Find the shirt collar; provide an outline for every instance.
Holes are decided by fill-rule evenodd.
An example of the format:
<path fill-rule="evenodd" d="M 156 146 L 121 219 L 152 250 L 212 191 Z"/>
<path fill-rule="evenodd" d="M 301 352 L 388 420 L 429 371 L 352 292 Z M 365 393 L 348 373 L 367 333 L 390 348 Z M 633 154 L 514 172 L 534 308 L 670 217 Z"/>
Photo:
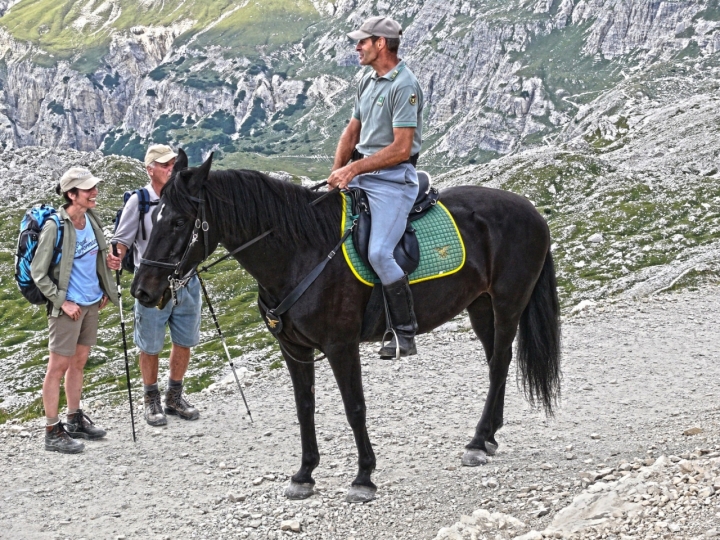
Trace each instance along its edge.
<path fill-rule="evenodd" d="M 406 66 L 404 60 L 401 60 L 396 66 L 383 76 L 379 77 L 375 71 L 371 78 L 376 79 L 384 79 L 392 81 L 399 75 Z"/>

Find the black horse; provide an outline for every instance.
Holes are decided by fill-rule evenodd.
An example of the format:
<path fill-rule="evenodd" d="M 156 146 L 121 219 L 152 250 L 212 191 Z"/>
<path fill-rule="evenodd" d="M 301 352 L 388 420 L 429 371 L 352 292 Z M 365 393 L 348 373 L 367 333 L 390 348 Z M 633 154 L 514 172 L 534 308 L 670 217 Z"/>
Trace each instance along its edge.
<path fill-rule="evenodd" d="M 550 415 L 560 391 L 560 338 L 559 309 L 548 225 L 527 199 L 509 192 L 474 186 L 443 189 L 440 200 L 453 215 L 466 245 L 466 261 L 462 270 L 449 276 L 412 285 L 419 332 L 429 332 L 466 309 L 474 330 L 483 345 L 489 365 L 490 384 L 482 415 L 461 462 L 466 466 L 484 465 L 497 448 L 495 433 L 502 426 L 506 380 L 512 355 L 512 345 L 517 333 L 517 355 L 524 391 L 531 402 L 539 401 Z M 271 228 L 274 232 L 234 256 L 258 282 L 260 299 L 266 306 L 275 307 L 324 258 L 340 239 L 341 195 L 333 194 L 312 207 L 310 203 L 322 195 L 300 186 L 248 170 L 210 171 L 212 156 L 198 168 L 188 168 L 187 157 L 181 149 L 172 176 L 162 192 L 157 217 L 145 254 L 162 265 L 141 264 L 130 291 L 143 305 L 154 306 L 167 297 L 168 277 L 187 275 L 221 243 L 229 252 Z M 302 444 L 302 463 L 285 493 L 290 498 L 305 498 L 313 494 L 313 472 L 320 460 L 314 425 L 314 349 L 326 354 L 342 395 L 347 419 L 357 442 L 359 471 L 346 497 L 351 503 L 372 500 L 377 489 L 371 480 L 376 461 L 366 427 L 366 406 L 363 391 L 359 346 L 363 316 L 372 289 L 355 278 L 341 255 L 332 259 L 321 274 L 294 306 L 282 316 L 283 328 L 278 338 L 293 384 Z"/>

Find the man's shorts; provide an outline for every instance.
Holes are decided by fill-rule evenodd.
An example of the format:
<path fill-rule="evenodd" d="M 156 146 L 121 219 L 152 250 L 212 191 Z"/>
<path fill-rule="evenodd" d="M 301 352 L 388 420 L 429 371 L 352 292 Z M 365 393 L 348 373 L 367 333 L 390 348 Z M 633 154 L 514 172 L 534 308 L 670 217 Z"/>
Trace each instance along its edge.
<path fill-rule="evenodd" d="M 80 306 L 81 314 L 77 321 L 73 320 L 61 310 L 58 317 L 48 316 L 49 333 L 49 351 L 62 356 L 71 357 L 75 355 L 77 345 L 94 346 L 97 341 L 97 337 L 100 301 L 89 306 Z"/>
<path fill-rule="evenodd" d="M 198 278 L 194 276 L 187 284 L 177 292 L 178 304 L 174 305 L 170 300 L 163 310 L 154 307 L 150 308 L 142 306 L 136 299 L 134 310 L 134 342 L 142 352 L 151 355 L 157 355 L 162 351 L 164 343 L 166 325 L 170 327 L 170 332 L 172 343 L 182 347 L 190 348 L 198 344 L 200 336 L 200 321 L 201 309 L 200 286 Z"/>

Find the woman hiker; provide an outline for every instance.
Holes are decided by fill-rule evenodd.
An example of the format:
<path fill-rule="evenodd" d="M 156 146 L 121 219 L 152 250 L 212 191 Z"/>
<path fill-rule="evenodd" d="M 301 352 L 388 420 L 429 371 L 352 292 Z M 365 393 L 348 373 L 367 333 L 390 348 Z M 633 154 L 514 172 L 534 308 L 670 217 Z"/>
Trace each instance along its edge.
<path fill-rule="evenodd" d="M 48 300 L 49 360 L 42 393 L 46 419 L 45 450 L 67 453 L 78 453 L 84 451 L 84 444 L 74 439 L 80 438 L 92 440 L 102 438 L 107 432 L 95 425 L 79 407 L 83 381 L 83 372 L 91 347 L 97 343 L 98 313 L 109 301 L 118 304 L 117 291 L 113 286 L 112 273 L 106 265 L 107 247 L 99 219 L 92 211 L 97 206 L 98 184 L 101 180 L 93 176 L 86 168 L 73 167 L 63 175 L 56 190 L 67 201 L 57 213 L 63 222 L 62 252 L 60 262 L 50 270 L 58 226 L 53 219 L 47 221 L 40 235 L 31 271 L 32 278 Z M 66 424 L 60 421 L 58 412 L 60 383 L 64 375 L 68 410 Z"/>

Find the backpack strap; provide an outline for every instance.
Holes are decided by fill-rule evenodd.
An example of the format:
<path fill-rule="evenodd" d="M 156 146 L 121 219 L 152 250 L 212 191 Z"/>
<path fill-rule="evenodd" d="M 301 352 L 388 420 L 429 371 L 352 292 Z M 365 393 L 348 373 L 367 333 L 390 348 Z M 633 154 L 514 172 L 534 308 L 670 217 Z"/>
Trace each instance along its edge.
<path fill-rule="evenodd" d="M 133 193 L 136 193 L 138 198 L 138 205 L 140 225 L 142 233 L 142 239 L 146 241 L 147 237 L 144 221 L 144 215 L 150 211 L 150 207 L 159 205 L 159 201 L 151 201 L 148 190 L 145 188 L 139 188 Z"/>
<path fill-rule="evenodd" d="M 56 233 L 56 239 L 54 248 L 53 252 L 53 256 L 51 260 L 51 267 L 57 265 L 60 260 L 62 249 L 62 244 L 64 236 L 64 225 L 63 221 L 57 213 L 53 213 L 50 217 L 55 223 L 57 228 Z"/>
<path fill-rule="evenodd" d="M 142 237 L 143 241 L 147 239 L 146 229 L 144 222 L 144 215 L 148 212 L 149 208 L 149 194 L 146 188 L 140 188 L 134 191 L 136 192 L 138 198 L 138 202 L 139 220 L 142 233 Z"/>

